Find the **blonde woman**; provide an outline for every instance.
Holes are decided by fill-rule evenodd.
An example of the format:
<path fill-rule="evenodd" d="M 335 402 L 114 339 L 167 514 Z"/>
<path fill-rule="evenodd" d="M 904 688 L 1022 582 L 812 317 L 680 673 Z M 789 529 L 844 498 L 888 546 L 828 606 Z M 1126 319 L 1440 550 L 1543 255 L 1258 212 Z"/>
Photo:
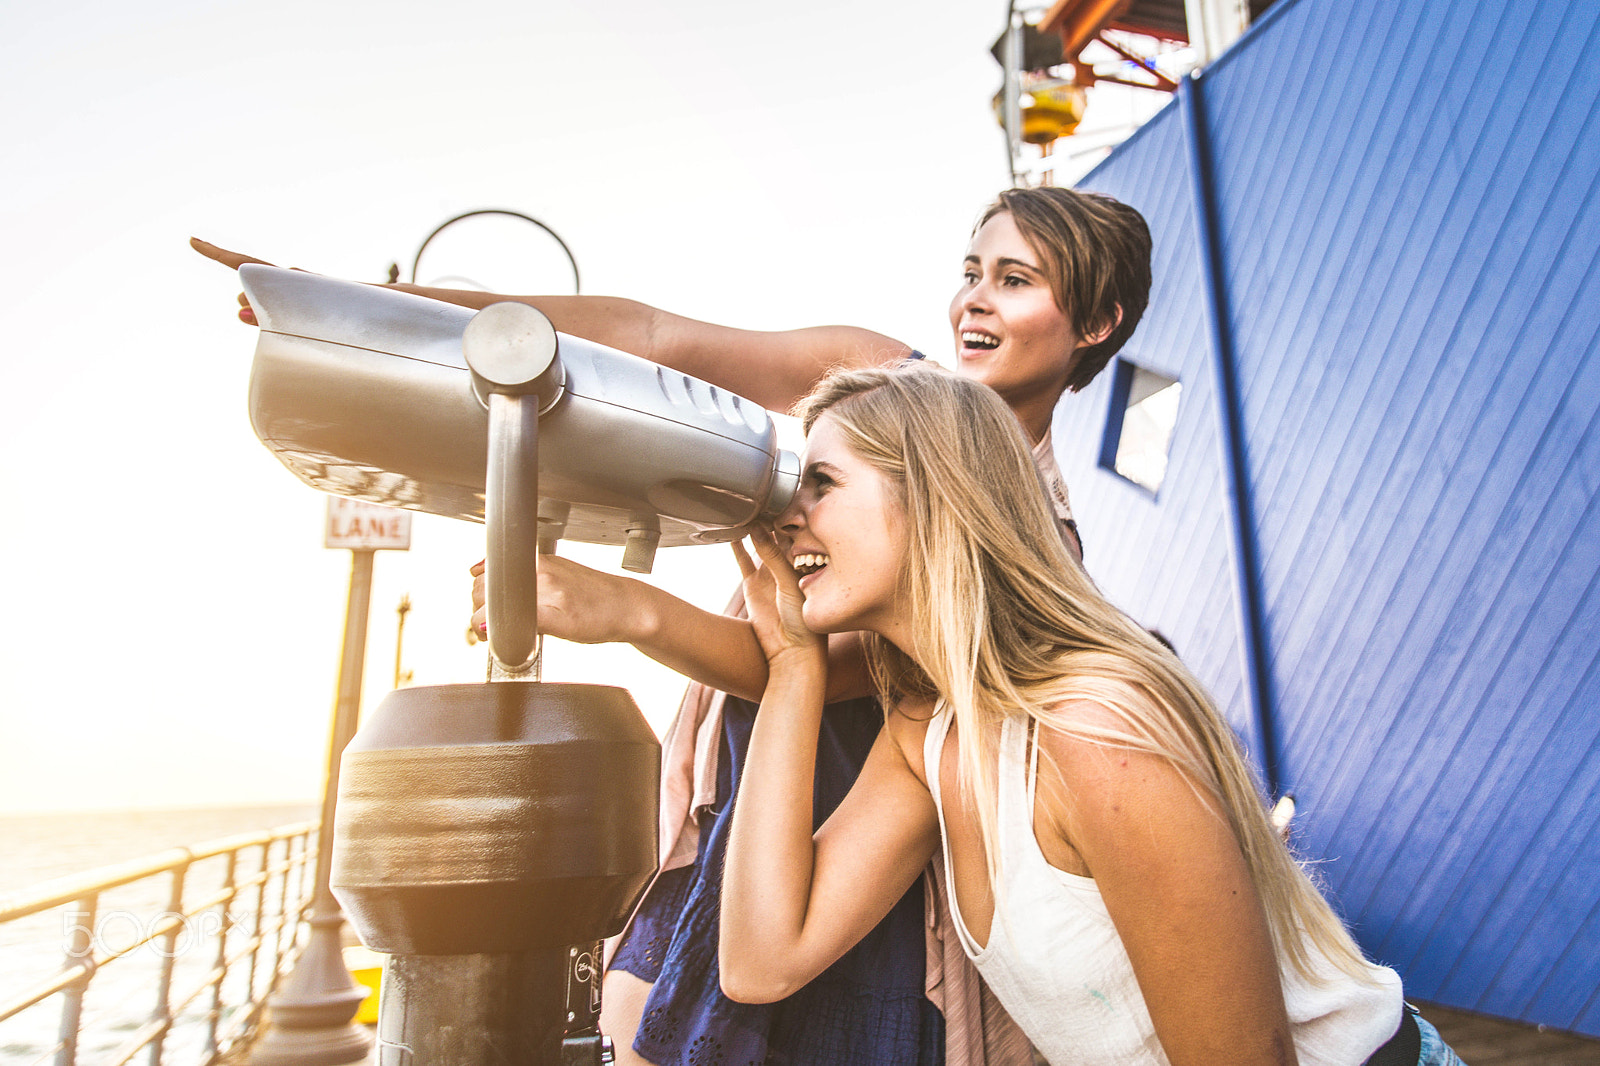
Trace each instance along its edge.
<path fill-rule="evenodd" d="M 1080 569 L 1069 564 L 1015 416 L 991 390 L 933 367 L 846 371 L 825 380 L 800 409 L 809 435 L 801 491 L 773 537 L 755 537 L 759 568 L 740 550 L 748 603 L 770 669 L 735 806 L 724 879 L 719 955 L 723 990 L 736 1001 L 778 1000 L 822 971 L 877 922 L 931 860 L 946 866 L 963 945 L 1008 1011 L 1052 1064 L 1275 1064 L 1447 1063 L 1459 1061 L 1403 1006 L 1397 974 L 1367 961 L 1276 834 L 1226 723 L 1179 661 L 1102 599 Z M 888 719 L 851 791 L 821 828 L 812 832 L 812 767 L 827 678 L 826 633 L 862 631 Z"/>

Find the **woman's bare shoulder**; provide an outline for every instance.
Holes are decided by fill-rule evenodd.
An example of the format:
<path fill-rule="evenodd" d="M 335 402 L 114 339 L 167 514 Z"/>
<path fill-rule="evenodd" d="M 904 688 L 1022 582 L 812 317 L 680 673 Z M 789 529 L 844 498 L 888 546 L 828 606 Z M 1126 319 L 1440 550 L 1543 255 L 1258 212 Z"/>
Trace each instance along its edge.
<path fill-rule="evenodd" d="M 1063 760 L 1074 762 L 1086 758 L 1101 758 L 1108 749 L 1129 747 L 1127 741 L 1139 732 L 1131 715 L 1148 709 L 1128 707 L 1124 699 L 1108 702 L 1089 696 L 1074 696 L 1051 703 L 1038 720 L 1037 736 L 1040 747 L 1059 762 Z"/>
<path fill-rule="evenodd" d="M 1171 836 L 1150 827 L 1190 826 L 1193 818 L 1209 821 L 1217 817 L 1202 792 L 1170 755 L 1139 735 L 1143 732 L 1129 718 L 1130 711 L 1147 711 L 1151 708 L 1116 708 L 1092 699 L 1073 699 L 1055 705 L 1040 724 L 1037 741 L 1042 752 L 1039 793 L 1046 812 L 1090 862 L 1095 839 L 1125 842 L 1137 826 L 1140 835 Z"/>

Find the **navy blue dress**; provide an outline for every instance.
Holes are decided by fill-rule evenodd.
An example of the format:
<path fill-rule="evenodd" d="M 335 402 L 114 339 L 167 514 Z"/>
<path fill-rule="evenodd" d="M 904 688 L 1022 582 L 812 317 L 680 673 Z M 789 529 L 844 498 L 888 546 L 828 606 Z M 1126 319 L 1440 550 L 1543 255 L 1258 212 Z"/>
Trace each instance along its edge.
<path fill-rule="evenodd" d="M 634 1050 L 659 1066 L 756 1066 L 769 1063 L 817 1066 L 942 1066 L 944 1055 L 944 1018 L 925 996 L 924 892 L 919 881 L 869 935 L 803 989 L 779 1003 L 758 1005 L 733 1003 L 720 990 L 717 960 L 722 874 L 736 792 L 756 714 L 756 704 L 729 696 L 725 703 L 715 808 L 701 815 L 699 849 L 693 864 L 663 874 L 652 887 L 611 965 L 653 984 L 640 1021 Z M 883 723 L 876 699 L 863 698 L 826 705 L 820 730 L 814 793 L 815 824 L 819 827 L 851 788 Z"/>

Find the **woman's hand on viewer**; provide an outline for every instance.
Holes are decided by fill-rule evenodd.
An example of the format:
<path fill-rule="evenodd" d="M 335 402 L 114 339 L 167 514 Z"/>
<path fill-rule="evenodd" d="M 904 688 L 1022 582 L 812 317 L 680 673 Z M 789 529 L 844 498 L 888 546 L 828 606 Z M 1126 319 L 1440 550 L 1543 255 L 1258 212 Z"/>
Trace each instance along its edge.
<path fill-rule="evenodd" d="M 775 668 L 782 661 L 795 661 L 810 665 L 826 665 L 828 645 L 826 636 L 815 633 L 807 627 L 803 617 L 804 593 L 800 590 L 796 574 L 770 530 L 762 529 L 751 533 L 749 539 L 760 561 L 759 566 L 737 540 L 731 543 L 744 580 L 744 593 L 748 613 L 758 641 L 771 666 Z"/>
<path fill-rule="evenodd" d="M 640 624 L 648 608 L 649 586 L 630 578 L 604 573 L 556 555 L 540 554 L 538 562 L 538 624 L 541 634 L 578 643 L 630 642 L 640 638 Z M 480 561 L 469 570 L 473 577 L 472 600 L 474 609 L 471 630 L 481 635 L 486 633 L 486 610 L 485 563 Z"/>

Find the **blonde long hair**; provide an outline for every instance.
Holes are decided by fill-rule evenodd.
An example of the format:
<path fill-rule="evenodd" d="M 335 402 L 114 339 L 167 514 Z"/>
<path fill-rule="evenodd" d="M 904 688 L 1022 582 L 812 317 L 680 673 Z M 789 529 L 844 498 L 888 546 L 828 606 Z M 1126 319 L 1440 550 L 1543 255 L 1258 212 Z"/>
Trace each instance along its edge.
<path fill-rule="evenodd" d="M 868 637 L 868 658 L 887 706 L 906 696 L 942 697 L 952 712 L 960 740 L 961 798 L 977 815 L 993 885 L 997 876 L 996 800 L 1000 729 L 1005 718 L 1023 716 L 1073 737 L 1168 758 L 1233 831 L 1262 900 L 1277 951 L 1305 977 L 1316 981 L 1315 956 L 1322 955 L 1356 979 L 1371 980 L 1373 969 L 1275 830 L 1233 734 L 1202 687 L 1167 649 L 1105 600 L 1067 553 L 1015 416 L 993 390 L 933 366 L 917 363 L 897 367 L 841 371 L 829 376 L 795 409 L 807 430 L 827 413 L 855 453 L 887 478 L 904 512 L 908 548 L 901 578 L 915 636 L 914 658 L 877 636 Z M 1122 727 L 1087 726 L 1060 713 L 1064 701 L 1089 699 L 1113 711 Z"/>

